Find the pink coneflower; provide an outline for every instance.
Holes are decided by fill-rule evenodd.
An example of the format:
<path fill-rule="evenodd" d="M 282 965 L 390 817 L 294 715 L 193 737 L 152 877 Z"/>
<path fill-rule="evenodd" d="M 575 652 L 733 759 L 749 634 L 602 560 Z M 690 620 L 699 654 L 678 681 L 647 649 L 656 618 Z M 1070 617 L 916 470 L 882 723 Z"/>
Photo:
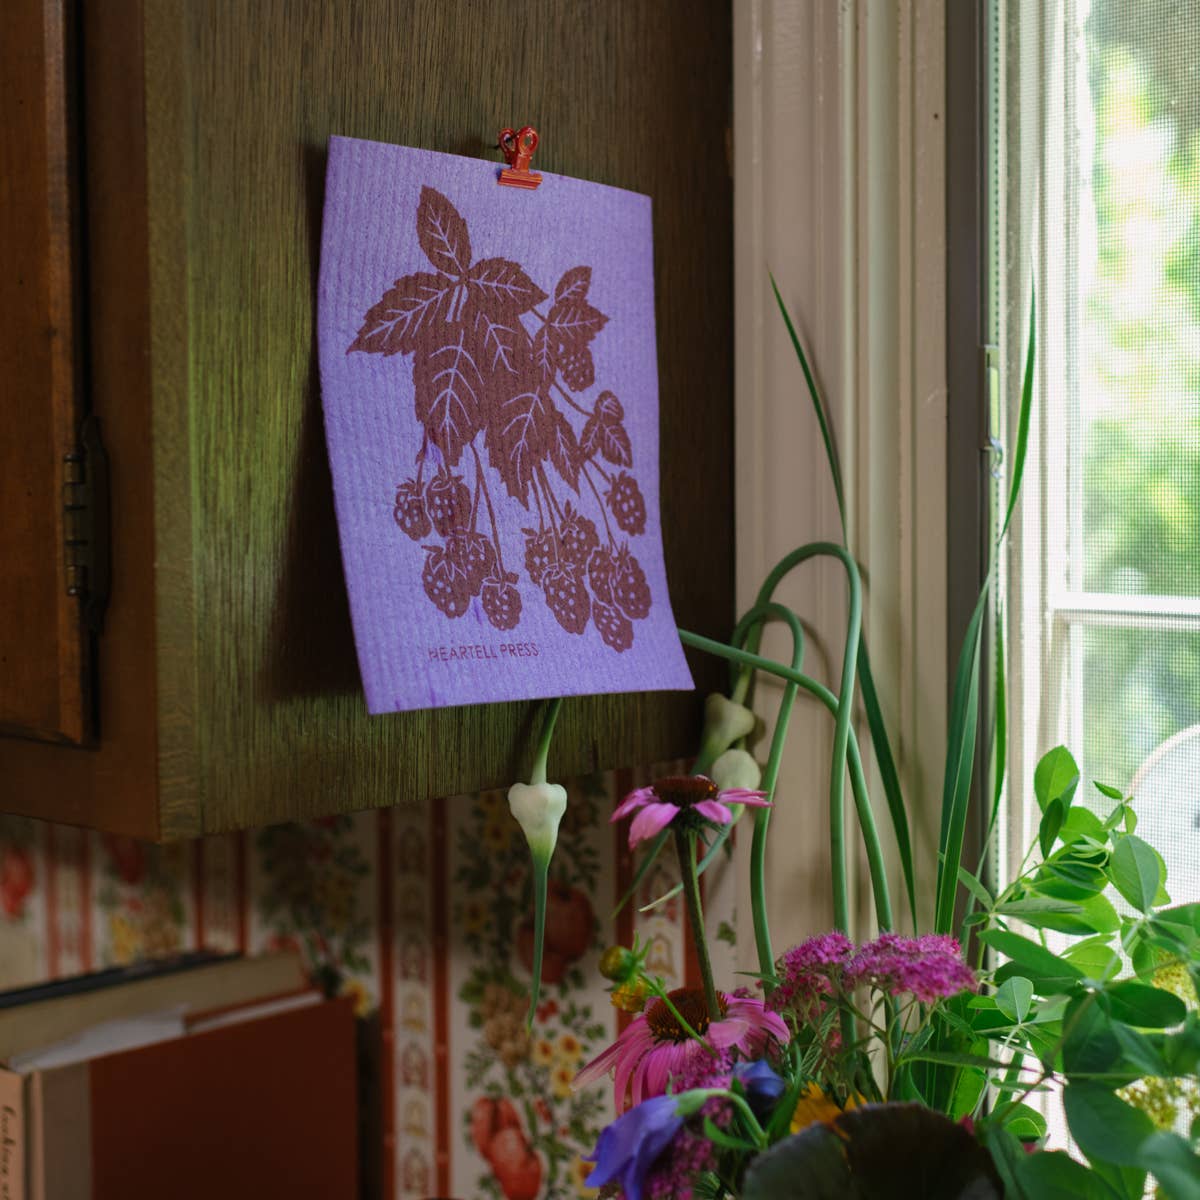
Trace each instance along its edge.
<path fill-rule="evenodd" d="M 721 791 L 713 780 L 699 775 L 661 778 L 650 786 L 637 789 L 630 793 L 617 808 L 610 819 L 614 822 L 635 813 L 629 832 L 629 848 L 654 836 L 677 819 L 727 825 L 733 821 L 733 815 L 727 805 L 734 804 L 762 807 L 771 805 L 764 792 L 747 789 L 733 788 Z"/>
<path fill-rule="evenodd" d="M 670 1080 L 703 1069 L 704 1062 L 714 1063 L 710 1050 L 689 1035 L 664 1001 L 658 998 L 620 1034 L 616 1041 L 577 1073 L 574 1083 L 579 1088 L 613 1070 L 615 1107 L 622 1111 L 627 1090 L 631 1092 L 632 1104 L 665 1093 Z M 787 1043 L 790 1035 L 786 1024 L 778 1015 L 765 1011 L 762 999 L 717 993 L 722 1018 L 711 1022 L 709 1018 L 702 989 L 678 988 L 667 995 L 686 1023 L 717 1052 L 737 1050 L 744 1058 L 759 1058 L 770 1045 Z"/>

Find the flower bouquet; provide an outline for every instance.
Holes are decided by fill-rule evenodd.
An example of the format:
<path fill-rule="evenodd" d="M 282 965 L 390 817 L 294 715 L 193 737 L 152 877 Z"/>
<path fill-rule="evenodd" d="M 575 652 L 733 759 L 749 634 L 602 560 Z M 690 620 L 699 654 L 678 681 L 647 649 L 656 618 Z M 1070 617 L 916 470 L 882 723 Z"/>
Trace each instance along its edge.
<path fill-rule="evenodd" d="M 1136 1200 L 1150 1187 L 1172 1200 L 1200 1198 L 1200 1102 L 1196 1081 L 1200 1058 L 1200 905 L 1170 905 L 1161 855 L 1136 835 L 1133 799 L 1101 783 L 1085 803 L 1075 760 L 1060 746 L 1041 759 L 1033 784 L 1042 819 L 1028 854 L 1008 882 L 990 880 L 984 861 L 963 865 L 978 719 L 982 633 L 988 601 L 999 608 L 990 567 L 970 623 L 955 678 L 930 928 L 922 928 L 907 813 L 870 670 L 857 565 L 843 544 L 817 543 L 792 552 L 771 572 L 727 645 L 681 631 L 684 642 L 732 663 L 731 695 L 709 697 L 700 747 L 691 776 L 664 778 L 627 796 L 612 814 L 643 854 L 628 900 L 670 841 L 678 861 L 682 894 L 702 986 L 670 990 L 647 967 L 645 947 L 612 947 L 599 963 L 617 1007 L 634 1016 L 617 1040 L 577 1074 L 577 1088 L 611 1077 L 617 1118 L 600 1134 L 588 1183 L 606 1197 L 764 1200 L 917 1197 L 928 1200 L 1070 1197 Z M 799 690 L 817 697 L 835 720 L 829 793 L 834 930 L 777 954 L 772 943 L 765 895 L 765 852 L 786 728 Z M 743 980 L 715 980 L 706 939 L 699 880 L 745 812 L 751 813 L 750 880 L 757 971 Z M 849 582 L 848 627 L 838 694 L 805 675 L 800 619 L 772 598 L 784 575 L 814 558 L 838 562 Z M 548 867 L 566 796 L 545 774 L 556 704 L 547 720 L 530 783 L 513 786 L 509 805 L 525 831 L 534 859 L 535 928 L 532 1017 L 537 1004 Z M 908 935 L 899 932 L 851 710 L 860 688 L 906 894 Z M 846 778 L 870 874 L 876 935 L 853 941 L 847 881 Z M 756 721 L 745 702 L 759 672 L 783 679 L 784 692 L 764 769 L 745 747 Z M 1017 499 L 1032 401 L 1033 315 L 1003 539 Z M 841 479 L 825 410 L 786 308 L 776 293 L 820 423 L 841 512 Z M 1055 1092 L 1074 1145 L 1072 1151 L 1046 1148 L 1047 1121 L 1034 1100 Z M 790 664 L 758 653 L 766 622 L 781 621 L 793 635 Z M 994 830 L 1004 779 L 1004 722 L 996 726 L 987 830 Z"/>

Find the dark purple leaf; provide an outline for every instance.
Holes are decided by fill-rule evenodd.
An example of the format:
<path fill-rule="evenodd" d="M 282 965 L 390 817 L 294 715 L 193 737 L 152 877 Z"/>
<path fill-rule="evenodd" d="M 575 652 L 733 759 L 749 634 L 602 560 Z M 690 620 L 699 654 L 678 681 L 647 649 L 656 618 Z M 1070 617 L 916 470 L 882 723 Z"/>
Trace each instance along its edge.
<path fill-rule="evenodd" d="M 586 346 L 607 323 L 608 318 L 585 301 L 576 299 L 556 302 L 551 308 L 547 322 L 552 336 L 561 346 L 577 347 Z"/>
<path fill-rule="evenodd" d="M 445 320 L 456 303 L 455 290 L 458 285 L 447 276 L 420 272 L 400 278 L 367 313 L 358 335 L 346 352 L 361 351 L 389 355 L 412 352 L 432 334 L 437 335 L 436 322 Z"/>
<path fill-rule="evenodd" d="M 484 409 L 482 380 L 475 358 L 475 348 L 465 330 L 458 326 L 452 332 L 451 339 L 433 351 L 418 354 L 415 361 L 414 374 L 416 416 L 424 425 L 431 442 L 438 447 L 449 467 L 456 465 L 465 445 L 471 441 L 481 426 Z"/>
<path fill-rule="evenodd" d="M 593 414 L 585 424 L 581 439 L 582 451 L 585 457 L 593 457 L 597 452 L 609 462 L 622 467 L 630 467 L 632 463 L 632 450 L 629 436 L 623 425 L 619 422 L 603 421 Z"/>
<path fill-rule="evenodd" d="M 565 272 L 557 284 L 555 289 L 554 300 L 556 304 L 565 300 L 586 300 L 591 280 L 591 266 L 576 266 Z"/>
<path fill-rule="evenodd" d="M 569 422 L 544 392 L 541 396 L 541 422 L 546 432 L 547 455 L 560 476 L 575 492 L 579 491 L 579 472 L 582 460 L 579 444 Z"/>
<path fill-rule="evenodd" d="M 533 364 L 540 384 L 545 387 L 554 379 L 558 368 L 557 348 L 553 338 L 549 335 L 547 327 L 543 326 L 535 334 L 532 343 Z"/>
<path fill-rule="evenodd" d="M 503 258 L 491 258 L 479 262 L 469 271 L 468 284 L 477 305 L 493 312 L 501 312 L 510 317 L 526 312 L 547 298 L 545 293 L 534 283 L 519 264 Z"/>
<path fill-rule="evenodd" d="M 448 199 L 431 187 L 425 186 L 422 190 L 417 213 L 417 231 L 420 245 L 435 268 L 450 275 L 461 276 L 466 274 L 471 265 L 471 249 L 467 224 Z"/>
<path fill-rule="evenodd" d="M 473 331 L 478 350 L 476 356 L 480 369 L 487 375 L 495 375 L 500 377 L 493 386 L 511 386 L 511 377 L 524 377 L 530 369 L 531 348 L 529 335 L 516 315 L 494 317 L 485 311 L 478 311 L 475 317 Z"/>
<path fill-rule="evenodd" d="M 537 390 L 523 389 L 493 402 L 485 439 L 490 462 L 504 481 L 510 495 L 528 508 L 528 489 L 538 465 L 548 454 L 546 414 Z"/>

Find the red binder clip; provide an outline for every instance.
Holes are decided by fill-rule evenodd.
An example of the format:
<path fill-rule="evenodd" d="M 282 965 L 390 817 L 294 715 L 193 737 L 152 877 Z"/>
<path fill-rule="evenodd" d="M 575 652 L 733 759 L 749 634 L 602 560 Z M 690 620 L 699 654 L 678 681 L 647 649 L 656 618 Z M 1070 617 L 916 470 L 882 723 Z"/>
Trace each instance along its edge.
<path fill-rule="evenodd" d="M 499 145 L 509 166 L 501 171 L 498 182 L 502 185 L 531 190 L 537 188 L 542 180 L 542 176 L 529 170 L 530 162 L 539 140 L 536 130 L 529 125 L 517 131 L 507 127 L 499 133 Z"/>

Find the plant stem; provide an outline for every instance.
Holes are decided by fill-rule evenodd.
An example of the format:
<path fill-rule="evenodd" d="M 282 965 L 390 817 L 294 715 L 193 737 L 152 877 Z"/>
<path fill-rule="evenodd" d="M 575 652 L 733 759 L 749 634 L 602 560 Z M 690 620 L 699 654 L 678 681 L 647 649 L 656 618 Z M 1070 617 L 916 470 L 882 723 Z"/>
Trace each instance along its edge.
<path fill-rule="evenodd" d="M 670 998 L 665 988 L 657 979 L 653 979 L 643 976 L 649 984 L 651 992 L 657 999 L 661 1000 L 686 1034 L 698 1043 L 711 1054 L 716 1054 L 711 1045 L 693 1028 Z"/>
<path fill-rule="evenodd" d="M 678 858 L 690 928 L 697 955 L 704 992 L 706 1006 L 710 1022 L 721 1020 L 721 1012 L 713 978 L 704 927 L 695 857 L 695 833 L 678 827 L 674 832 L 676 852 Z"/>
<path fill-rule="evenodd" d="M 862 827 L 876 901 L 876 915 L 881 929 L 889 929 L 892 925 L 892 915 L 884 859 L 867 793 L 860 752 L 855 737 L 848 738 L 848 750 L 851 781 Z M 825 687 L 799 672 L 794 671 L 771 659 L 721 643 L 679 628 L 679 636 L 684 644 L 784 679 L 795 681 L 799 687 L 813 695 L 835 714 L 839 706 L 837 697 Z"/>
<path fill-rule="evenodd" d="M 551 702 L 546 715 L 540 739 L 535 752 L 535 756 L 530 778 L 530 783 L 535 785 L 547 782 L 547 765 L 549 749 L 562 703 L 562 698 L 555 698 Z"/>
<path fill-rule="evenodd" d="M 543 861 L 535 854 L 532 860 L 532 867 L 535 909 L 535 924 L 533 948 L 532 981 L 530 1003 L 526 1021 L 526 1031 L 531 1029 L 539 998 L 542 973 L 545 922 L 547 902 L 549 859 Z"/>

